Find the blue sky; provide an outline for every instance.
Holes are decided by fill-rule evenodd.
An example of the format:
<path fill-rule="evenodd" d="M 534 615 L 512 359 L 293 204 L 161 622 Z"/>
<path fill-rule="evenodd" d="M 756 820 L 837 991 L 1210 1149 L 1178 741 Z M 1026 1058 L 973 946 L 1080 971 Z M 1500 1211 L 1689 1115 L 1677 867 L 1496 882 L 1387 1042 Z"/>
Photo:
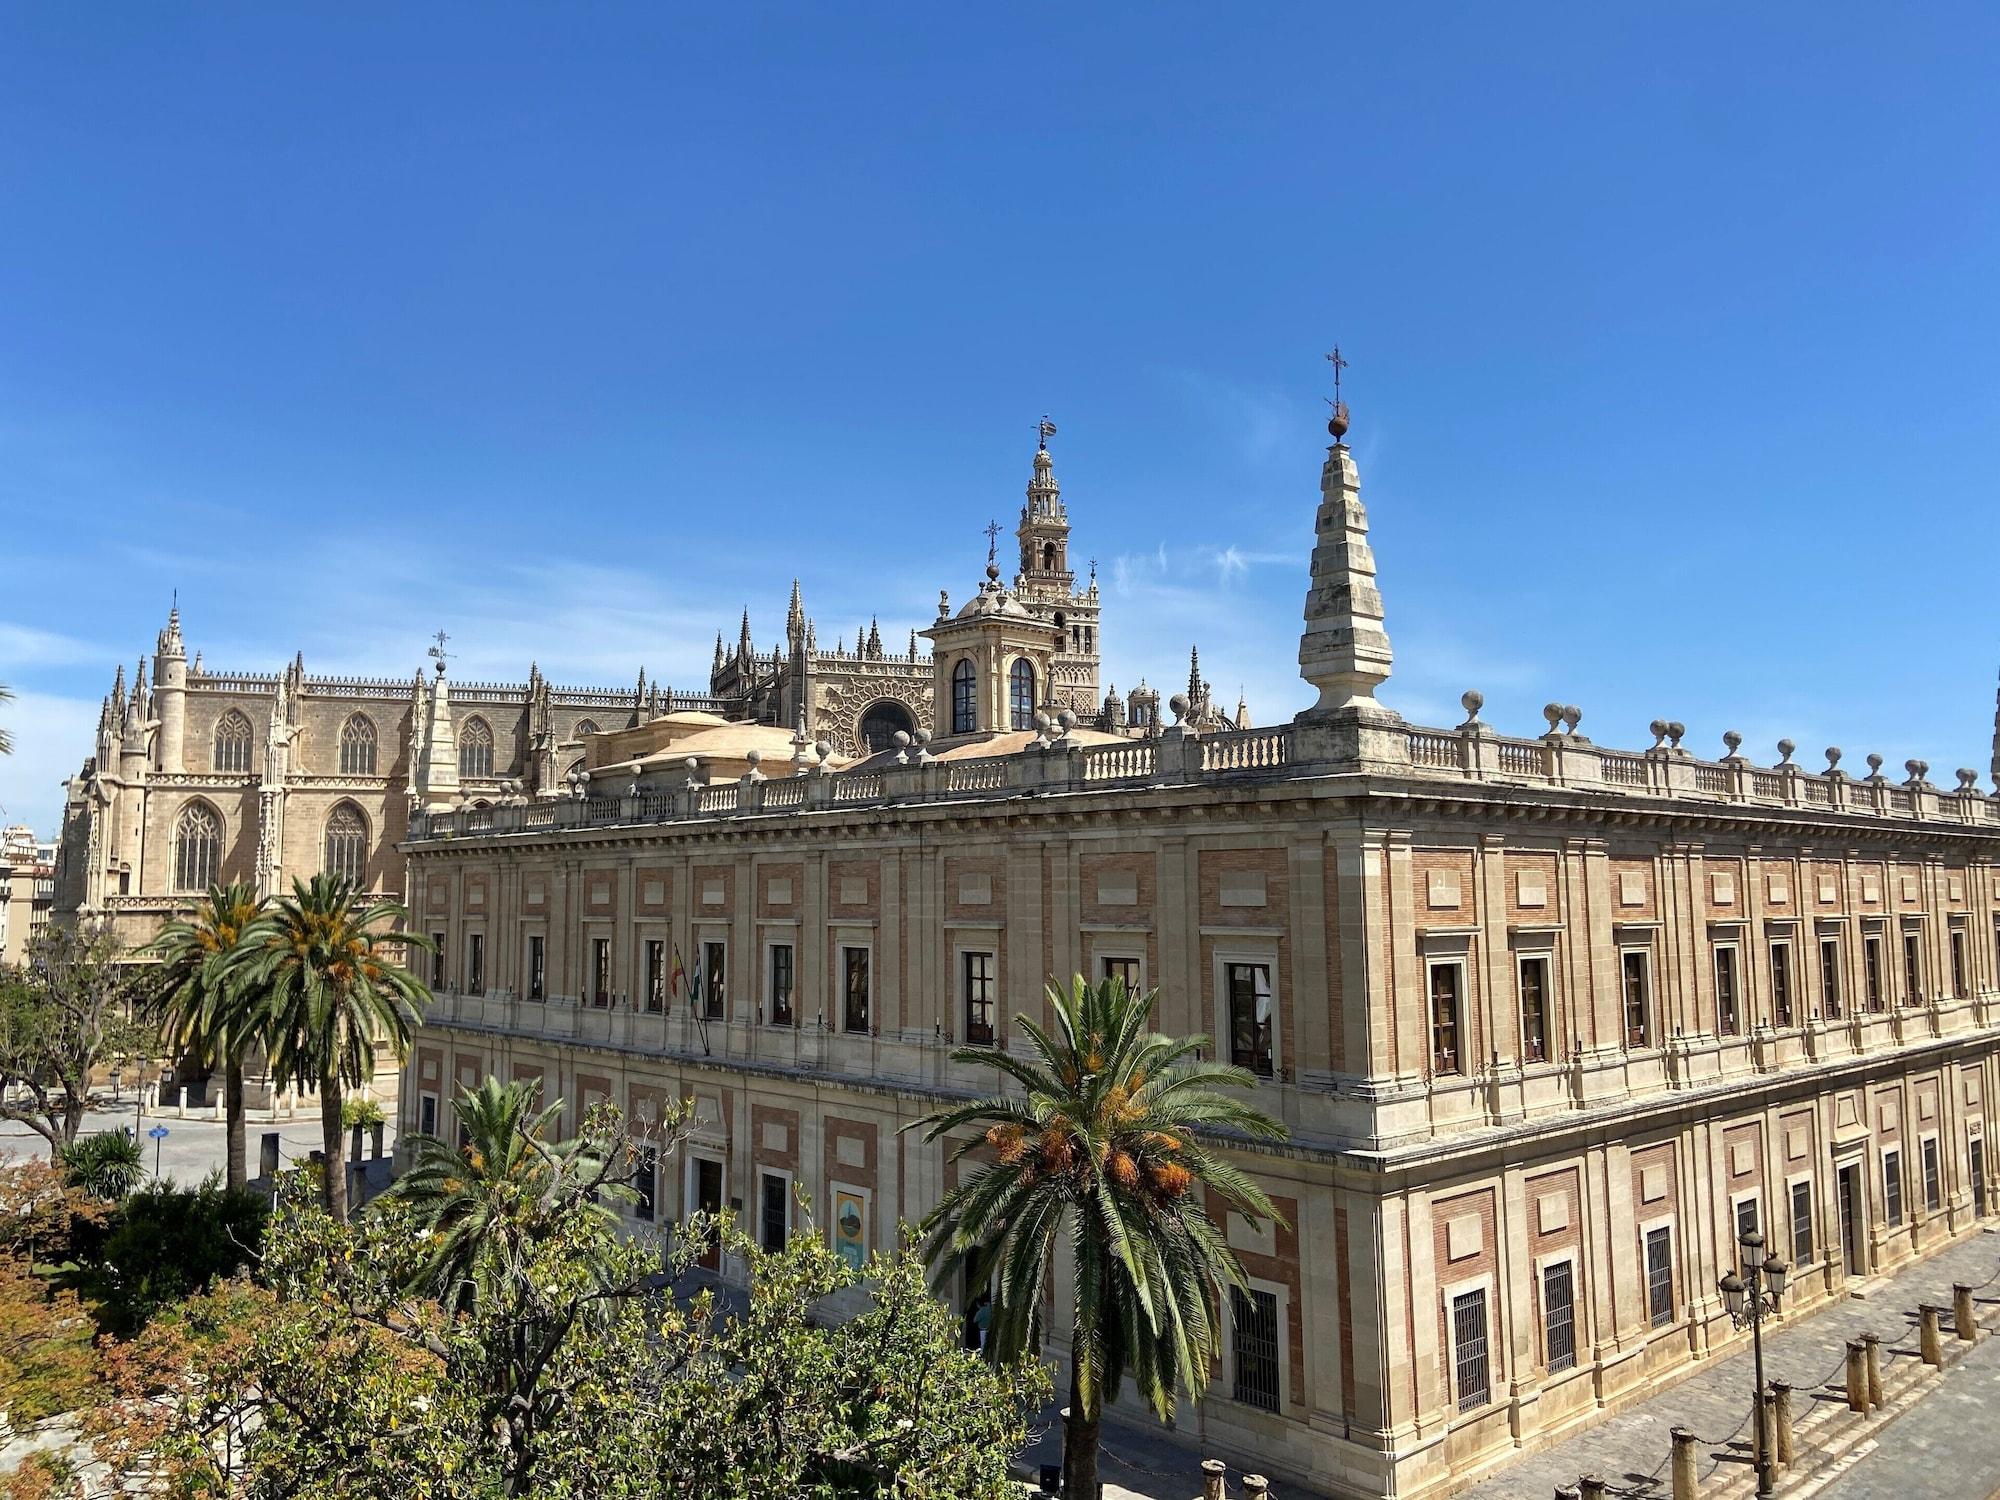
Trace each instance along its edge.
<path fill-rule="evenodd" d="M 50 830 L 115 665 L 149 649 L 173 589 L 210 666 L 409 674 L 442 626 L 469 676 L 522 677 L 532 656 L 559 681 L 704 680 L 713 634 L 749 603 L 758 639 L 775 639 L 795 572 L 827 641 L 878 614 L 891 641 L 977 581 L 986 520 L 1018 509 L 1037 417 L 1050 412 L 1078 556 L 1101 560 L 1109 677 L 1181 681 L 1191 639 L 1218 688 L 1269 722 L 1309 700 L 1294 663 L 1323 436 L 1324 350 L 1340 341 L 1398 669 L 1381 696 L 1417 721 L 1456 722 L 1458 692 L 1476 686 L 1503 731 L 1534 732 L 1544 700 L 1576 702 L 1599 741 L 1639 746 L 1651 717 L 1682 718 L 1703 754 L 1734 726 L 1763 761 L 1777 738 L 1952 767 L 1987 764 L 2000 614 L 1990 580 L 2000 417 L 1999 13 L 1990 6 L 1214 6 L 50 6 L 0 9 L 0 668 L 18 695 L 0 808 Z"/>

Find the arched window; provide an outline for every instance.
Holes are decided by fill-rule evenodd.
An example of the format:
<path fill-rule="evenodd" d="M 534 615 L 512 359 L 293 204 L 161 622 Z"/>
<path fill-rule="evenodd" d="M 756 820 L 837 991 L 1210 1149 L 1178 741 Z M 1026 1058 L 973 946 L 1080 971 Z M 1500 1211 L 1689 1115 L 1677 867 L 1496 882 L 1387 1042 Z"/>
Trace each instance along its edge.
<path fill-rule="evenodd" d="M 176 821 L 174 835 L 174 887 L 180 892 L 204 892 L 216 881 L 221 849 L 222 825 L 219 816 L 206 803 L 194 802 L 184 807 Z"/>
<path fill-rule="evenodd" d="M 601 732 L 593 720 L 586 718 L 577 723 L 572 732 L 572 738 L 579 738 L 586 735 L 595 734 Z"/>
<path fill-rule="evenodd" d="M 1012 665 L 1009 675 L 1009 695 L 1011 727 L 1016 730 L 1033 729 L 1036 704 L 1036 681 L 1034 668 L 1027 659 L 1017 659 Z"/>
<path fill-rule="evenodd" d="M 975 671 L 972 660 L 962 658 L 953 669 L 951 681 L 952 729 L 953 734 L 971 733 L 977 729 Z"/>
<path fill-rule="evenodd" d="M 368 717 L 357 713 L 348 719 L 341 733 L 339 768 L 342 775 L 374 775 L 376 771 L 377 738 L 374 725 Z"/>
<path fill-rule="evenodd" d="M 466 720 L 459 733 L 459 770 L 461 777 L 492 777 L 494 763 L 494 741 L 490 728 L 482 718 L 475 716 Z"/>
<path fill-rule="evenodd" d="M 901 704 L 891 701 L 880 701 L 870 706 L 859 721 L 859 738 L 865 750 L 871 753 L 892 748 L 895 744 L 895 735 L 899 732 L 914 734 L 916 727 L 912 716 Z"/>
<path fill-rule="evenodd" d="M 364 885 L 368 847 L 368 830 L 365 818 L 352 802 L 341 802 L 333 811 L 326 824 L 323 868 L 326 873 L 346 878 L 358 885 Z"/>
<path fill-rule="evenodd" d="M 1058 554 L 1056 545 L 1052 542 L 1044 543 L 1042 565 L 1044 571 L 1056 571 Z"/>
<path fill-rule="evenodd" d="M 248 719 L 239 711 L 232 709 L 223 715 L 216 725 L 213 750 L 213 769 L 218 772 L 248 772 L 251 768 L 252 731 Z"/>

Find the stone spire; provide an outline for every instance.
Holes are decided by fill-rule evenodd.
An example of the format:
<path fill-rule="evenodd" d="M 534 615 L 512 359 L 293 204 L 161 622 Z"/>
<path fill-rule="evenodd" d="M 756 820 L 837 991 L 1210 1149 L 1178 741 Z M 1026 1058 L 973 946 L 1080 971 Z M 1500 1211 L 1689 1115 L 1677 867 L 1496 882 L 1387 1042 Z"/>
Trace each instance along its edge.
<path fill-rule="evenodd" d="M 722 634 L 718 631 L 716 636 L 712 666 L 712 670 L 718 671 L 723 666 L 725 659 Z"/>
<path fill-rule="evenodd" d="M 801 648 L 804 642 L 806 622 L 802 604 L 802 594 L 799 580 L 795 577 L 793 581 L 787 617 L 787 640 L 790 647 L 795 651 Z"/>
<path fill-rule="evenodd" d="M 1309 590 L 1305 603 L 1299 658 L 1302 678 L 1319 691 L 1319 699 L 1306 715 L 1319 716 L 1352 710 L 1364 716 L 1391 717 L 1374 699 L 1375 688 L 1389 677 L 1394 657 L 1385 625 L 1356 466 L 1344 439 L 1348 420 L 1344 406 L 1338 406 L 1328 428 L 1335 438 L 1323 467 Z"/>
<path fill-rule="evenodd" d="M 866 642 L 865 653 L 869 658 L 879 658 L 882 654 L 882 643 L 878 621 L 871 616 L 871 623 Z"/>
<path fill-rule="evenodd" d="M 738 651 L 738 661 L 746 668 L 750 665 L 753 652 L 748 611 L 746 606 L 742 614 L 739 636 Z"/>
<path fill-rule="evenodd" d="M 1244 690 L 1240 685 L 1238 703 L 1236 707 L 1235 726 L 1239 729 L 1247 729 L 1253 726 L 1247 705 L 1247 698 Z"/>
<path fill-rule="evenodd" d="M 1197 710 L 1201 702 L 1203 683 L 1199 666 L 1198 645 L 1191 645 L 1190 660 L 1190 671 L 1187 694 L 1191 712 Z"/>
<path fill-rule="evenodd" d="M 911 659 L 915 659 L 918 653 L 918 637 L 914 627 L 910 630 L 908 645 L 908 653 Z"/>
<path fill-rule="evenodd" d="M 418 800 L 432 808 L 448 807 L 455 800 L 460 788 L 455 726 L 450 705 L 445 662 L 441 652 L 436 654 L 435 679 L 426 694 L 426 719 L 416 792 Z"/>
<path fill-rule="evenodd" d="M 185 657 L 184 646 L 176 598 L 171 607 L 165 628 L 159 634 L 157 644 L 157 655 L 164 657 Z"/>

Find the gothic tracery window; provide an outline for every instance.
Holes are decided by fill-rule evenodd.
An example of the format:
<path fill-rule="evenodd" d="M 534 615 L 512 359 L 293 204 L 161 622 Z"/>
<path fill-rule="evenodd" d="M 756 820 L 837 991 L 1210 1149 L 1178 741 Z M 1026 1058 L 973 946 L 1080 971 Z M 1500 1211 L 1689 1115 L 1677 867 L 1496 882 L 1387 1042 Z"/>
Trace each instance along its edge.
<path fill-rule="evenodd" d="M 183 809 L 176 820 L 174 835 L 174 888 L 182 892 L 203 892 L 215 883 L 219 865 L 222 831 L 221 819 L 206 803 L 192 802 Z"/>
<path fill-rule="evenodd" d="M 218 772 L 247 773 L 251 768 L 251 754 L 252 734 L 249 722 L 241 712 L 231 709 L 218 721 L 215 729 L 213 747 L 213 769 Z"/>
<path fill-rule="evenodd" d="M 577 723 L 572 732 L 572 738 L 581 738 L 582 736 L 599 733 L 599 728 L 593 720 L 586 718 Z"/>
<path fill-rule="evenodd" d="M 490 728 L 482 718 L 475 716 L 465 722 L 459 734 L 459 772 L 462 777 L 491 777 L 494 773 L 494 741 Z"/>
<path fill-rule="evenodd" d="M 374 775 L 376 771 L 377 738 L 374 724 L 364 715 L 358 713 L 349 718 L 341 733 L 339 768 L 342 775 Z"/>
<path fill-rule="evenodd" d="M 367 823 L 352 802 L 343 802 L 334 809 L 326 824 L 323 868 L 327 873 L 343 877 L 359 885 L 364 884 L 368 839 Z"/>
<path fill-rule="evenodd" d="M 952 713 L 952 732 L 956 734 L 971 733 L 977 729 L 975 700 L 976 696 L 975 669 L 970 658 L 960 660 L 953 669 L 951 681 Z"/>
<path fill-rule="evenodd" d="M 1032 729 L 1034 725 L 1036 694 L 1035 670 L 1027 659 L 1017 659 L 1009 671 L 1009 694 L 1011 727 L 1016 730 Z"/>

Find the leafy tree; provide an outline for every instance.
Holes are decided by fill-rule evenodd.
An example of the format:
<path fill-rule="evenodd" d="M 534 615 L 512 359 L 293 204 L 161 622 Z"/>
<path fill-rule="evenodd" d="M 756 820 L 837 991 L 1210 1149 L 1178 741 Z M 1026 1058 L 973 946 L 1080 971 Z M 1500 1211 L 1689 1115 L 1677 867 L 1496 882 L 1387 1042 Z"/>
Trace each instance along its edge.
<path fill-rule="evenodd" d="M 134 979 L 120 944 L 107 926 L 51 927 L 31 938 L 24 967 L 0 972 L 0 1118 L 25 1124 L 46 1141 L 52 1159 L 77 1137 L 88 1106 L 92 1074 L 109 1060 L 151 1050 L 150 1029 L 133 1018 Z"/>
<path fill-rule="evenodd" d="M 79 1299 L 38 1272 L 38 1264 L 64 1253 L 74 1232 L 103 1218 L 108 1205 L 70 1184 L 61 1170 L 47 1161 L 0 1162 L 0 1407 L 18 1430 L 75 1409 L 91 1397 L 97 1383 L 97 1365 L 91 1350 L 96 1328 Z"/>
<path fill-rule="evenodd" d="M 71 1184 L 101 1199 L 116 1202 L 134 1191 L 145 1179 L 144 1151 L 131 1130 L 123 1128 L 79 1137 L 59 1150 L 63 1170 Z"/>
<path fill-rule="evenodd" d="M 78 1227 L 71 1237 L 71 1253 L 76 1265 L 64 1278 L 93 1305 L 101 1329 L 129 1338 L 155 1314 L 256 1262 L 268 1215 L 266 1204 L 254 1194 L 228 1189 L 214 1175 L 193 1189 L 158 1182 L 131 1194 L 101 1223 Z"/>
<path fill-rule="evenodd" d="M 420 979 L 392 957 L 392 950 L 432 946 L 422 935 L 380 925 L 407 921 L 407 910 L 393 902 L 368 902 L 355 884 L 345 878 L 321 872 L 308 883 L 294 880 L 292 895 L 280 899 L 241 966 L 241 981 L 267 997 L 274 1080 L 280 1087 L 303 1083 L 318 1088 L 324 1149 L 323 1204 L 331 1217 L 343 1221 L 347 1213 L 345 1138 L 342 1123 L 343 1091 L 373 1078 L 377 1042 L 387 1042 L 401 1061 L 430 994 Z"/>
<path fill-rule="evenodd" d="M 1254 1087 L 1249 1071 L 1197 1057 L 1208 1037 L 1173 1038 L 1149 1030 L 1157 993 L 1132 994 L 1119 979 L 1091 986 L 1079 975 L 1067 991 L 1051 984 L 1054 1034 L 1023 1017 L 1031 1058 L 988 1047 L 959 1048 L 955 1060 L 995 1068 L 1022 1088 L 937 1112 L 917 1124 L 931 1141 L 971 1126 L 984 1127 L 955 1146 L 954 1161 L 984 1150 L 991 1158 L 947 1193 L 925 1222 L 936 1286 L 969 1270 L 971 1283 L 995 1288 L 988 1347 L 996 1358 L 1008 1359 L 1042 1347 L 1044 1298 L 1061 1242 L 1074 1256 L 1065 1500 L 1095 1500 L 1102 1403 L 1117 1396 L 1127 1373 L 1162 1422 L 1173 1413 L 1177 1390 L 1200 1396 L 1219 1350 L 1214 1313 L 1229 1288 L 1248 1288 L 1246 1273 L 1205 1205 L 1211 1197 L 1255 1223 L 1276 1216 L 1262 1189 L 1203 1142 L 1203 1134 L 1224 1129 L 1256 1139 L 1283 1139 L 1284 1127 L 1227 1091 Z"/>
<path fill-rule="evenodd" d="M 152 999 L 168 1048 L 210 1069 L 220 1067 L 224 1074 L 227 1186 L 238 1191 L 248 1184 L 243 1068 L 249 1056 L 263 1041 L 268 1019 L 265 993 L 249 981 L 248 957 L 268 933 L 260 923 L 266 904 L 247 882 L 213 885 L 190 917 L 167 923 L 143 952 L 161 958 Z"/>

